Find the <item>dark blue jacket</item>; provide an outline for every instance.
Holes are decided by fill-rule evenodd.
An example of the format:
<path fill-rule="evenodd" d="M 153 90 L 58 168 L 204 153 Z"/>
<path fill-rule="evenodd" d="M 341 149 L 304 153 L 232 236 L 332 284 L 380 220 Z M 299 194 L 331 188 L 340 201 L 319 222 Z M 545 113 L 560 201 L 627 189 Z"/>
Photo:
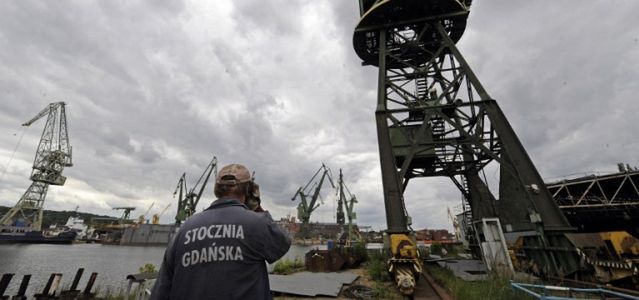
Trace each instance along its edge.
<path fill-rule="evenodd" d="M 259 213 L 248 210 L 244 205 L 233 199 L 219 199 L 203 212 L 194 215 L 185 222 L 168 246 L 150 299 L 271 299 L 266 262 L 272 263 L 279 259 L 288 251 L 291 242 L 287 235 L 272 219 L 269 213 Z"/>

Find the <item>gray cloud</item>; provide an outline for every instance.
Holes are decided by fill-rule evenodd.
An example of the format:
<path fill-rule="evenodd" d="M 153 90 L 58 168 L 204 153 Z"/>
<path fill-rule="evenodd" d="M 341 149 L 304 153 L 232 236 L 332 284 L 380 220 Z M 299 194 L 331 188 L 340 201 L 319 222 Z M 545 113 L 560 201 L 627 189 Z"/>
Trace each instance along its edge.
<path fill-rule="evenodd" d="M 50 209 L 72 209 L 76 206 L 99 213 L 109 213 L 112 206 L 133 205 L 143 210 L 154 200 L 158 208 L 174 201 L 171 194 L 182 171 L 194 182 L 214 154 L 222 164 L 241 161 L 255 171 L 268 207 L 276 217 L 294 213 L 296 203 L 289 201 L 297 187 L 304 185 L 323 161 L 335 172 L 342 167 L 351 190 L 358 196 L 358 221 L 382 229 L 385 225 L 374 117 L 377 71 L 372 67 L 362 67 L 351 46 L 351 35 L 359 14 L 356 1 L 246 1 L 233 1 L 157 3 L 153 1 L 126 3 L 105 1 L 73 2 L 11 1 L 0 3 L 0 128 L 0 172 L 4 169 L 23 129 L 19 125 L 52 101 L 66 101 L 75 166 L 64 171 L 70 180 L 66 186 L 52 188 L 45 206 Z M 467 31 L 458 45 L 491 95 L 498 100 L 544 178 L 594 170 L 613 170 L 617 161 L 639 164 L 634 156 L 639 146 L 634 134 L 639 131 L 634 115 L 639 109 L 634 97 L 639 87 L 636 79 L 639 68 L 639 27 L 633 14 L 639 6 L 636 2 L 570 1 L 558 3 L 495 1 L 474 2 Z M 405 198 L 415 227 L 450 228 L 445 207 L 459 204 L 459 195 L 447 178 L 412 181 Z M 28 176 L 43 121 L 28 129 L 0 185 L 1 205 L 12 205 L 29 184 Z M 333 217 L 331 191 L 323 193 L 326 203 L 314 218 L 329 222 Z M 203 203 L 213 199 L 210 188 Z M 172 216 L 167 213 L 163 221 L 169 222 Z"/>

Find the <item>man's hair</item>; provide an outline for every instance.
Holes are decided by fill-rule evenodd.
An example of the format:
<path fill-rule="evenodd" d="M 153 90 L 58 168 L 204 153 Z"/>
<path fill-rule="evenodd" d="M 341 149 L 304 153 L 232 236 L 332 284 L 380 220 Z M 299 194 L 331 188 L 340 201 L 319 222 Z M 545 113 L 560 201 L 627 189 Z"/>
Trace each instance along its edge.
<path fill-rule="evenodd" d="M 247 184 L 249 183 L 238 183 L 234 185 L 216 184 L 215 185 L 214 189 L 214 193 L 217 198 L 221 198 L 236 194 L 243 195 L 248 195 L 246 194 L 247 188 Z"/>

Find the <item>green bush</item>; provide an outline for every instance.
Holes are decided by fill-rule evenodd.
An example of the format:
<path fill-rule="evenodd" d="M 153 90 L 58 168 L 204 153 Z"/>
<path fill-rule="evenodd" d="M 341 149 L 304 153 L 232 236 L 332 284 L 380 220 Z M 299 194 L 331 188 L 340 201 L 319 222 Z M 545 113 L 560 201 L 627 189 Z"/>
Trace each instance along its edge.
<path fill-rule="evenodd" d="M 273 269 L 273 273 L 276 274 L 287 275 L 304 269 L 304 262 L 298 257 L 297 256 L 294 260 L 284 259 L 282 259 L 276 262 Z"/>
<path fill-rule="evenodd" d="M 155 265 L 148 263 L 146 263 L 146 264 L 139 268 L 139 272 L 142 273 L 152 273 L 156 272 L 156 268 Z"/>
<path fill-rule="evenodd" d="M 388 281 L 389 279 L 388 272 L 385 259 L 381 253 L 375 253 L 371 255 L 366 265 L 366 270 L 371 279 L 377 281 Z"/>
<path fill-rule="evenodd" d="M 353 252 L 355 256 L 363 258 L 362 259 L 362 261 L 367 261 L 368 259 L 368 252 L 366 248 L 366 243 L 363 241 L 359 241 L 354 244 L 353 245 Z"/>
<path fill-rule="evenodd" d="M 432 254 L 438 255 L 442 255 L 442 251 L 443 247 L 442 244 L 438 243 L 432 243 L 430 247 L 429 252 Z"/>

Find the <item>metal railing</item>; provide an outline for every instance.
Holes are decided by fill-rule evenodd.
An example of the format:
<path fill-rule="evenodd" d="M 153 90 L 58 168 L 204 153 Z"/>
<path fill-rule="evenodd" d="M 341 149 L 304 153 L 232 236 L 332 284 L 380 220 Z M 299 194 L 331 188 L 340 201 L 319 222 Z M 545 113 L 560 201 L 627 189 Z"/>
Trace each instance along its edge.
<path fill-rule="evenodd" d="M 514 290 L 518 290 L 523 292 L 538 299 L 547 300 L 561 300 L 584 299 L 605 299 L 611 296 L 617 297 L 623 299 L 639 300 L 639 297 L 616 291 L 614 291 L 599 287 L 589 288 L 579 288 L 558 286 L 530 284 L 524 283 L 518 283 L 511 281 L 511 286 Z M 587 296 L 592 296 L 592 298 L 583 298 Z M 563 295 L 556 295 L 558 294 L 565 294 Z"/>

